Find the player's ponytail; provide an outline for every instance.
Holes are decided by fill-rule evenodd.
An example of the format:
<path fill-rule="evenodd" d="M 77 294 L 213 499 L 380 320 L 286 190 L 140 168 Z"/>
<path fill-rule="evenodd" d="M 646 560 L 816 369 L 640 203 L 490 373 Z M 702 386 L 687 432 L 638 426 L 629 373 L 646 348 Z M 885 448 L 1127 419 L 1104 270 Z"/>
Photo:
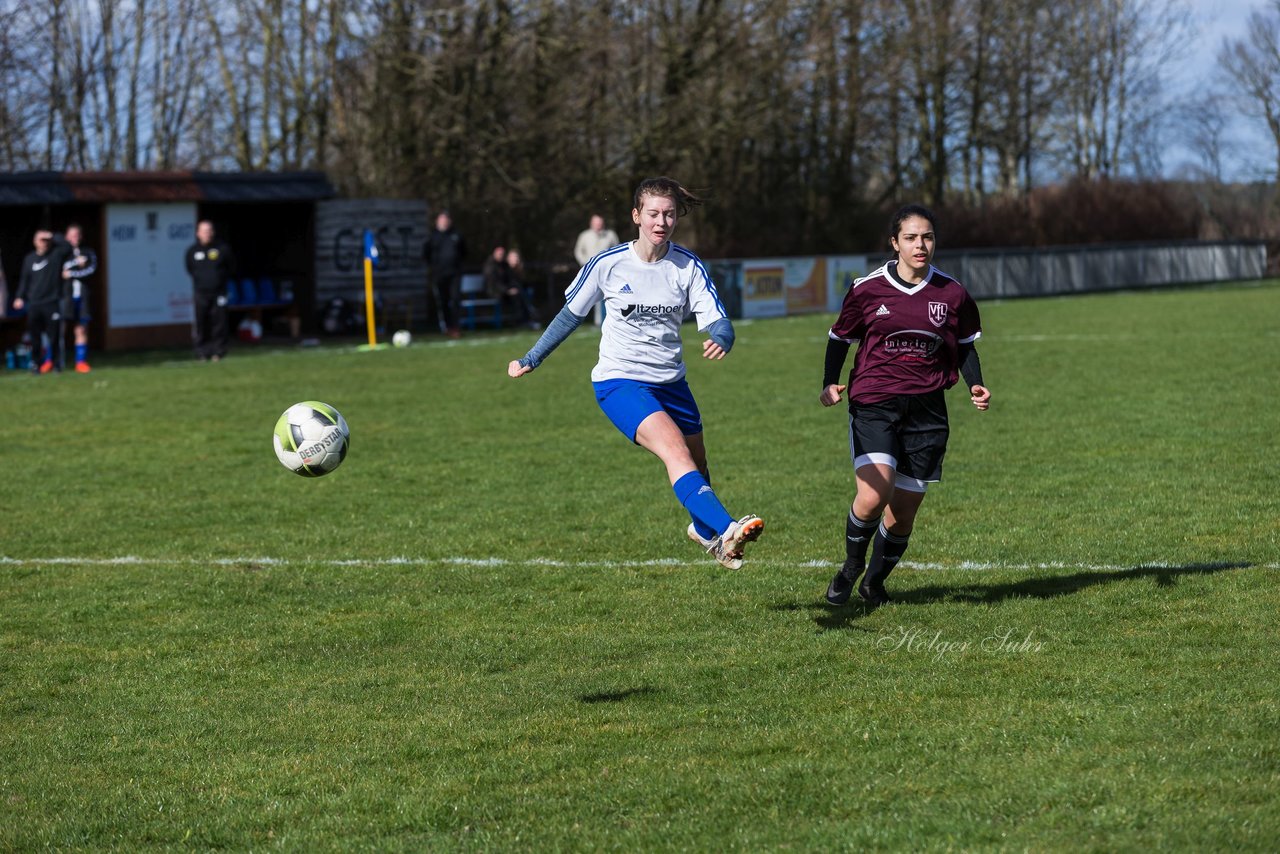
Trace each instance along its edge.
<path fill-rule="evenodd" d="M 685 216 L 692 207 L 703 204 L 703 200 L 686 189 L 677 181 L 668 177 L 655 177 L 645 179 L 639 184 L 635 191 L 633 203 L 633 209 L 640 211 L 643 197 L 647 196 L 671 198 L 675 202 L 679 216 Z"/>

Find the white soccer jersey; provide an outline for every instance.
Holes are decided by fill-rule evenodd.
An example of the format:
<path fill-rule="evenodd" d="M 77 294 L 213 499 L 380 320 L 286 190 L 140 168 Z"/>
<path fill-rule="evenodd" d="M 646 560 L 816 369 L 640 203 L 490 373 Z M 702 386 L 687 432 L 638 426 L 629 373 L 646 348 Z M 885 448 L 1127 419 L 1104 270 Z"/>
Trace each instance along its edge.
<path fill-rule="evenodd" d="M 690 314 L 696 315 L 698 331 L 704 331 L 717 320 L 728 317 L 702 261 L 690 251 L 672 242 L 664 258 L 652 263 L 643 261 L 629 242 L 598 253 L 581 270 L 566 292 L 566 306 L 577 316 L 587 316 L 598 302 L 604 300 L 605 316 L 602 324 L 599 360 L 592 372 L 592 381 L 627 379 L 656 383 L 667 383 L 681 379 L 685 373 L 679 327 Z"/>

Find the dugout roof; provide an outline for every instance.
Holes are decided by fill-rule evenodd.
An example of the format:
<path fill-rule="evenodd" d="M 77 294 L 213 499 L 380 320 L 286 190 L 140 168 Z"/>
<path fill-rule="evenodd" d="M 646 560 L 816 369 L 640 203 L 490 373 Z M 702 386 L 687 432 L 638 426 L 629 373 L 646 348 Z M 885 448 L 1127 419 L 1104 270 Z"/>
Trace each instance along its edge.
<path fill-rule="evenodd" d="M 0 206 L 60 205 L 83 203 L 129 202 L 305 202 L 332 198 L 337 194 L 323 172 L 314 171 L 262 173 L 168 172 L 51 172 L 0 173 Z"/>

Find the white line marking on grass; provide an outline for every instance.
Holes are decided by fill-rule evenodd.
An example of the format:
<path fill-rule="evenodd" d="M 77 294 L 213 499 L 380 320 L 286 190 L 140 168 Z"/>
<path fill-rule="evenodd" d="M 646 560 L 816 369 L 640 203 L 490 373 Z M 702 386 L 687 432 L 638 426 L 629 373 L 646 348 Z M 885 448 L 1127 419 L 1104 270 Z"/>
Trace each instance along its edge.
<path fill-rule="evenodd" d="M 406 566 L 411 567 L 456 566 L 469 567 L 542 566 L 554 568 L 637 568 L 656 567 L 697 569 L 716 566 L 712 560 L 689 561 L 672 558 L 640 560 L 604 560 L 574 561 L 540 557 L 524 559 L 456 557 L 432 558 L 394 557 L 390 558 L 296 559 L 265 557 L 207 558 L 147 558 L 135 556 L 99 557 L 72 557 L 68 556 L 23 558 L 0 556 L 0 566 L 224 566 L 263 565 L 281 567 L 321 566 L 363 568 Z M 1016 563 L 960 561 L 956 563 L 920 562 L 903 561 L 899 566 L 922 571 L 962 570 L 975 572 L 994 571 L 1078 571 L 1119 572 L 1139 569 L 1228 568 L 1280 569 L 1280 563 L 1250 563 L 1246 561 L 1208 561 L 1192 563 L 1140 562 L 1129 564 L 1093 564 L 1060 562 Z M 748 560 L 748 565 L 794 568 L 833 568 L 841 565 L 840 561 L 820 560 L 789 561 L 763 558 Z"/>
<path fill-rule="evenodd" d="M 1152 562 L 1137 562 L 1129 564 L 1092 564 L 1061 562 L 1015 563 L 961 561 L 956 563 L 902 561 L 897 566 L 924 571 L 957 570 L 974 571 L 1042 571 L 1046 570 L 1103 571 L 1126 571 L 1138 569 L 1182 569 L 1189 566 L 1208 568 L 1245 568 L 1280 569 L 1280 564 L 1263 564 L 1244 561 L 1208 561 L 1188 563 Z M 842 565 L 839 561 L 812 560 L 793 564 L 800 567 L 833 568 Z"/>

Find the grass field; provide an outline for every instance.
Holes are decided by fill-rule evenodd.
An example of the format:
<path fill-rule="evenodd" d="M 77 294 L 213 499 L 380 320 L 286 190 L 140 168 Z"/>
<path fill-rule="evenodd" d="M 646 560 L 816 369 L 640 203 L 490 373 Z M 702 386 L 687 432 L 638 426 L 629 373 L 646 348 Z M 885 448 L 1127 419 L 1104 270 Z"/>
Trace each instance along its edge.
<path fill-rule="evenodd" d="M 821 596 L 839 558 L 851 485 L 844 414 L 816 403 L 829 316 L 742 323 L 729 359 L 691 365 L 718 491 L 733 514 L 760 513 L 768 527 L 738 574 L 722 570 L 684 538 L 685 518 L 654 459 L 627 444 L 598 412 L 588 382 L 596 340 L 581 330 L 533 375 L 511 382 L 504 368 L 534 334 L 487 335 L 390 351 L 240 349 L 218 366 L 173 356 L 98 358 L 90 376 L 0 376 L 4 479 L 0 492 L 0 850 L 203 848 L 318 850 L 549 849 L 1274 850 L 1280 835 L 1280 663 L 1280 503 L 1276 493 L 1280 360 L 1280 284 L 1255 286 L 984 303 L 983 364 L 994 408 L 980 415 L 955 391 L 945 482 L 931 491 L 886 608 L 828 608 Z M 311 397 L 337 405 L 352 426 L 352 449 L 341 470 L 317 481 L 286 473 L 271 453 L 271 426 L 288 404 Z"/>

